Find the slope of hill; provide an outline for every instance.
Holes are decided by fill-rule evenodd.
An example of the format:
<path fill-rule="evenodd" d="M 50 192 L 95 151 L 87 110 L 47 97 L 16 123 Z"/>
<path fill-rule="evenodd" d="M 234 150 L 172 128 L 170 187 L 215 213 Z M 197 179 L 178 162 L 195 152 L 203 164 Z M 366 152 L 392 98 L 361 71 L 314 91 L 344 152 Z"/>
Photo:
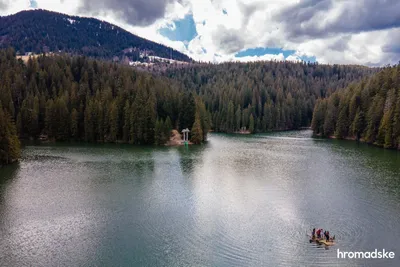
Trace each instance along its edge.
<path fill-rule="evenodd" d="M 123 60 L 138 61 L 144 56 L 156 56 L 169 59 L 172 55 L 173 59 L 187 62 L 191 61 L 190 57 L 163 45 L 144 39 L 110 23 L 91 18 L 77 17 L 44 10 L 32 10 L 30 11 L 23 11 L 10 16 L 0 17 L 0 48 L 13 47 L 21 54 L 30 52 L 34 53 L 49 52 L 63 52 L 77 54 L 106 59 L 112 59 L 118 56 L 120 61 Z"/>
<path fill-rule="evenodd" d="M 396 148 L 400 149 L 400 65 L 388 67 L 368 79 L 348 87 L 335 93 L 327 99 L 319 100 L 316 104 L 313 117 L 312 125 L 313 133 L 328 137 L 345 138 L 359 140 L 388 148 Z"/>

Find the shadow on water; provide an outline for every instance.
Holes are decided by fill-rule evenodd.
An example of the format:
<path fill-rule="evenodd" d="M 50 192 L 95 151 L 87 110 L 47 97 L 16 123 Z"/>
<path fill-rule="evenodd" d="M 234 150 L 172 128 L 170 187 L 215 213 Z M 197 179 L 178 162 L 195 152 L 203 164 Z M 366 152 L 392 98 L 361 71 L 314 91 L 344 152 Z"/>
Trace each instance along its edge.
<path fill-rule="evenodd" d="M 13 164 L 5 166 L 0 167 L 0 218 L 3 218 L 5 217 L 4 213 L 7 205 L 6 204 L 6 198 L 5 194 L 7 189 L 14 180 L 16 178 L 20 165 L 19 167 L 20 162 L 19 164 L 18 162 Z M 0 219 L 0 224 L 2 220 Z"/>
<path fill-rule="evenodd" d="M 1 172 L 0 173 L 0 188 L 3 188 L 6 183 L 10 180 L 11 180 L 15 177 L 17 172 L 19 168 L 19 162 L 9 165 L 0 167 Z"/>
<path fill-rule="evenodd" d="M 202 164 L 202 156 L 203 152 L 207 149 L 207 142 L 206 144 L 177 147 L 176 150 L 178 151 L 180 158 L 180 164 L 182 172 L 184 175 L 189 176 L 193 175 L 196 166 Z"/>

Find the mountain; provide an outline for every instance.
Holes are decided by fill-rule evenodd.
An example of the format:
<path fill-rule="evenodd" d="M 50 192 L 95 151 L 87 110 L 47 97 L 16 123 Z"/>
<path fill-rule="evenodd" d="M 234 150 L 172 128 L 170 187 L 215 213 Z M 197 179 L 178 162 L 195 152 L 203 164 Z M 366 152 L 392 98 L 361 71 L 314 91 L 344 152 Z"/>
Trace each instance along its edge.
<path fill-rule="evenodd" d="M 315 134 L 329 137 L 333 136 L 340 139 L 350 139 L 359 140 L 387 148 L 395 148 L 400 149 L 400 65 L 387 67 L 380 72 L 358 83 L 350 85 L 345 89 L 337 91 L 328 98 L 317 101 L 314 111 L 312 124 L 312 128 Z"/>
<path fill-rule="evenodd" d="M 104 59 L 112 59 L 122 61 L 140 61 L 142 57 L 151 56 L 155 56 L 168 59 L 172 56 L 174 60 L 190 62 L 191 58 L 186 55 L 166 46 L 144 39 L 110 23 L 96 19 L 73 16 L 44 10 L 32 10 L 28 11 L 23 11 L 10 16 L 0 17 L 0 48 L 14 47 L 17 52 L 22 55 L 30 52 L 38 54 L 44 52 L 63 52 L 87 56 Z"/>

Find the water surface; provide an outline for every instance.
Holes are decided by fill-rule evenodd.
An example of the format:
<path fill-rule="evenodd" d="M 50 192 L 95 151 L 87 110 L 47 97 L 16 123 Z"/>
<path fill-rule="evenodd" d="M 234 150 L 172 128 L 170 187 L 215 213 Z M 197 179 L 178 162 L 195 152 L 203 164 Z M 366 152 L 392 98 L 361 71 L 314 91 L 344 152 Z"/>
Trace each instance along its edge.
<path fill-rule="evenodd" d="M 67 144 L 26 146 L 23 151 L 23 159 L 20 163 L 0 169 L 0 266 L 361 266 L 400 266 L 400 153 L 347 141 L 312 139 L 310 131 L 299 131 L 250 136 L 212 134 L 207 145 L 173 148 L 139 147 L 124 145 L 91 145 Z M 336 259 L 337 247 L 342 251 L 371 251 L 384 249 L 396 252 L 395 260 L 350 260 Z M 309 243 L 306 233 L 312 226 L 327 229 L 337 237 L 337 245 L 328 249 Z"/>

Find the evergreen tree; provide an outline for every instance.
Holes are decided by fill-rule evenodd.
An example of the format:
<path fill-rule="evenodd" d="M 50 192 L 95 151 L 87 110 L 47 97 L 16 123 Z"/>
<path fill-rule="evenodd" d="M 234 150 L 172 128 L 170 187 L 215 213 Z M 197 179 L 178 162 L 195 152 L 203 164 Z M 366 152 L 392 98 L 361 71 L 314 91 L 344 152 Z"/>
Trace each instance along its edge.
<path fill-rule="evenodd" d="M 250 114 L 249 123 L 249 129 L 250 133 L 253 133 L 254 131 L 254 118 L 252 114 Z"/>
<path fill-rule="evenodd" d="M 13 162 L 17 160 L 20 156 L 20 143 L 18 139 L 16 128 L 13 122 L 11 116 L 4 110 L 0 102 L 0 164 L 8 164 Z"/>
<path fill-rule="evenodd" d="M 128 142 L 129 141 L 130 131 L 130 121 L 131 113 L 130 104 L 129 100 L 126 100 L 124 107 L 124 116 L 123 133 L 123 140 L 124 142 Z"/>
<path fill-rule="evenodd" d="M 360 139 L 365 128 L 365 119 L 363 111 L 360 110 L 360 107 L 357 111 L 354 121 L 353 126 L 352 132 L 356 137 L 357 141 L 358 140 Z"/>
<path fill-rule="evenodd" d="M 118 109 L 116 101 L 114 101 L 111 103 L 110 116 L 110 124 L 109 137 L 109 141 L 113 142 L 117 141 L 118 134 L 119 116 Z"/>
<path fill-rule="evenodd" d="M 78 124 L 79 114 L 78 112 L 74 107 L 71 113 L 71 121 L 70 123 L 71 127 L 70 131 L 71 133 L 71 137 L 74 139 L 78 139 L 79 137 L 79 131 Z"/>
<path fill-rule="evenodd" d="M 162 136 L 162 128 L 161 124 L 160 119 L 157 119 L 155 125 L 155 136 L 154 141 L 155 139 L 155 144 L 158 145 L 162 144 L 163 139 Z"/>
<path fill-rule="evenodd" d="M 185 93 L 182 100 L 180 109 L 179 122 L 180 122 L 179 127 L 181 129 L 190 128 L 193 124 L 195 120 L 196 105 L 195 102 L 194 96 L 192 92 L 188 93 Z"/>
<path fill-rule="evenodd" d="M 343 106 L 340 110 L 336 127 L 335 136 L 340 139 L 345 137 L 348 136 L 348 118 L 347 111 L 348 113 L 347 106 Z"/>
<path fill-rule="evenodd" d="M 227 132 L 233 132 L 235 127 L 235 121 L 234 106 L 232 101 L 229 101 L 227 112 Z"/>
<path fill-rule="evenodd" d="M 195 121 L 192 128 L 191 133 L 191 140 L 194 144 L 198 144 L 202 143 L 203 139 L 203 132 L 201 127 L 200 116 L 198 113 L 199 112 L 196 112 L 195 119 Z"/>
<path fill-rule="evenodd" d="M 164 143 L 168 141 L 171 135 L 171 132 L 173 128 L 171 120 L 169 116 L 168 116 L 165 121 L 163 129 L 164 134 L 165 138 L 165 142 Z"/>
<path fill-rule="evenodd" d="M 241 127 L 241 109 L 240 105 L 238 105 L 235 113 L 235 131 L 239 131 Z"/>

